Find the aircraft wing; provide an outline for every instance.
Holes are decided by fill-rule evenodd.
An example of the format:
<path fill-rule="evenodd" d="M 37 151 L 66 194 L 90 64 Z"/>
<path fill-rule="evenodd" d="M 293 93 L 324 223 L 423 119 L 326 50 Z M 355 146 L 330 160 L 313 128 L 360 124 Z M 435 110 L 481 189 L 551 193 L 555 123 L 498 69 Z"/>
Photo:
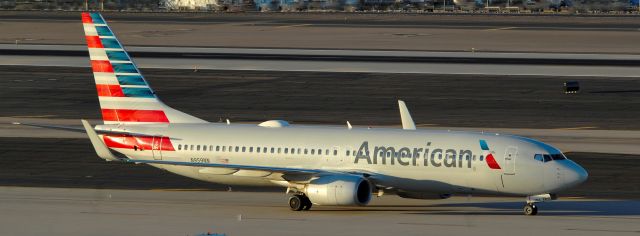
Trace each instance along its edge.
<path fill-rule="evenodd" d="M 284 180 L 284 181 L 296 183 L 305 183 L 323 175 L 356 175 L 365 177 L 369 177 L 369 174 L 346 171 L 329 170 L 319 169 L 308 169 L 289 167 L 274 167 L 264 166 L 242 165 L 218 163 L 208 163 L 186 162 L 162 160 L 149 160 L 127 159 L 121 159 L 121 161 L 132 163 L 155 164 L 182 166 L 217 168 L 222 169 L 222 171 L 215 174 L 228 175 L 242 173 L 244 175 L 256 177 L 263 177 L 271 180 L 280 181 Z"/>

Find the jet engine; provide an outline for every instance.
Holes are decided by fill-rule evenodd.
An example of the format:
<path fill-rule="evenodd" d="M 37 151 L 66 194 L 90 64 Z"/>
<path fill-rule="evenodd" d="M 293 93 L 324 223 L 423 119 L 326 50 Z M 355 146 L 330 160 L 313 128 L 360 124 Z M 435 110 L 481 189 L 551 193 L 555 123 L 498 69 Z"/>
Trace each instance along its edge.
<path fill-rule="evenodd" d="M 343 176 L 327 175 L 314 180 L 305 187 L 304 192 L 311 202 L 320 205 L 327 205 L 342 206 L 357 205 L 362 206 L 368 204 L 372 196 L 371 185 L 367 180 L 359 176 Z"/>

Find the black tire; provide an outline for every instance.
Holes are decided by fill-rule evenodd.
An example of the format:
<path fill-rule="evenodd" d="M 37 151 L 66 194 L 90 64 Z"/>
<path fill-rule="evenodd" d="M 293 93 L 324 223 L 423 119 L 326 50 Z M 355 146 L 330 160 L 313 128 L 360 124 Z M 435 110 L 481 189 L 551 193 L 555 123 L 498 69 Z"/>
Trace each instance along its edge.
<path fill-rule="evenodd" d="M 303 197 L 303 210 L 305 211 L 310 210 L 313 204 L 312 203 L 308 197 L 304 196 Z"/>
<path fill-rule="evenodd" d="M 301 211 L 304 207 L 304 202 L 303 198 L 299 195 L 295 195 L 289 198 L 289 205 L 291 210 L 296 211 Z"/>
<path fill-rule="evenodd" d="M 525 215 L 530 216 L 536 215 L 538 211 L 538 209 L 536 205 L 532 204 L 526 204 L 523 209 Z"/>

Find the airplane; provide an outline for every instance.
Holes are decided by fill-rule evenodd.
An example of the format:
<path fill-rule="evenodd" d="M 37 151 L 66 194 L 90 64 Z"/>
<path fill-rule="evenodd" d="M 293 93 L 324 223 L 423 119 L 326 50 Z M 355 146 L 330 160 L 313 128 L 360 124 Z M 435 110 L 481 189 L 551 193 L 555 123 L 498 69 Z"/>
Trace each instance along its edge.
<path fill-rule="evenodd" d="M 550 145 L 530 138 L 492 133 L 417 129 L 404 101 L 398 100 L 402 128 L 387 128 L 353 127 L 348 121 L 346 126 L 310 125 L 292 125 L 282 120 L 270 120 L 257 124 L 236 124 L 229 121 L 211 123 L 169 107 L 160 101 L 100 13 L 83 12 L 82 20 L 104 124 L 93 126 L 87 121 L 81 120 L 84 129 L 75 129 L 86 132 L 98 157 L 106 160 L 149 165 L 191 178 L 220 184 L 256 186 L 281 186 L 289 196 L 288 205 L 293 211 L 309 210 L 313 205 L 334 206 L 366 206 L 374 195 L 381 196 L 385 193 L 396 194 L 402 198 L 425 199 L 443 199 L 455 195 L 483 194 L 526 197 L 523 209 L 525 215 L 537 215 L 538 209 L 535 203 L 556 199 L 559 192 L 578 185 L 589 177 L 586 170 L 566 157 L 560 150 Z"/>

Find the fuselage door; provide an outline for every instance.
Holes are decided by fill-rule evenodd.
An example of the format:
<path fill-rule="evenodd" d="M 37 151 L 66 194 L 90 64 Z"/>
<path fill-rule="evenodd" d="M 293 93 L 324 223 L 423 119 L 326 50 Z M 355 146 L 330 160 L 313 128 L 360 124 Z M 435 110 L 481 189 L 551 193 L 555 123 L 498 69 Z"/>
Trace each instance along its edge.
<path fill-rule="evenodd" d="M 156 160 L 162 160 L 162 141 L 164 137 L 160 136 L 154 136 L 152 139 L 152 150 L 153 158 Z"/>
<path fill-rule="evenodd" d="M 518 151 L 517 147 L 511 146 L 506 149 L 506 151 L 504 157 L 504 169 L 503 174 L 508 175 L 514 175 L 516 172 L 515 168 L 515 164 L 517 157 Z"/>

